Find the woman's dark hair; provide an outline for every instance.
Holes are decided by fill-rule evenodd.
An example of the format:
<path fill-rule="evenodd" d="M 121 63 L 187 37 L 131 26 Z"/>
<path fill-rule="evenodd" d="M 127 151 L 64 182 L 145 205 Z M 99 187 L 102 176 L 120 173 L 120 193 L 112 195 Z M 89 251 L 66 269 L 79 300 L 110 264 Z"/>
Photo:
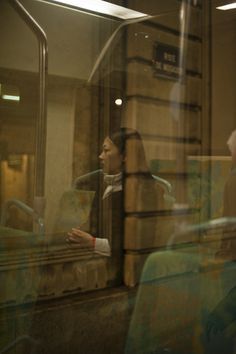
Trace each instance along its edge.
<path fill-rule="evenodd" d="M 141 136 L 136 130 L 130 128 L 122 127 L 117 131 L 111 134 L 109 138 L 118 149 L 120 154 L 124 156 L 125 164 L 125 169 L 127 173 L 146 173 L 151 175 L 147 162 L 144 148 Z"/>
<path fill-rule="evenodd" d="M 126 145 L 126 141 L 129 139 L 136 139 L 140 141 L 142 141 L 140 134 L 135 130 L 130 128 L 122 127 L 117 131 L 113 132 L 110 136 L 110 138 L 115 145 L 116 145 L 119 150 L 119 151 L 123 156 L 125 153 Z"/>
<path fill-rule="evenodd" d="M 162 210 L 164 206 L 164 191 L 163 186 L 157 185 L 156 181 L 153 177 L 147 163 L 145 152 L 141 136 L 136 130 L 128 128 L 121 128 L 109 137 L 112 142 L 118 149 L 124 160 L 123 167 L 123 171 L 128 178 L 126 180 L 127 191 L 131 187 L 137 193 L 134 199 L 135 206 L 130 206 L 130 202 L 132 199 L 127 198 L 126 203 L 127 210 L 137 210 L 141 211 L 154 210 Z"/>

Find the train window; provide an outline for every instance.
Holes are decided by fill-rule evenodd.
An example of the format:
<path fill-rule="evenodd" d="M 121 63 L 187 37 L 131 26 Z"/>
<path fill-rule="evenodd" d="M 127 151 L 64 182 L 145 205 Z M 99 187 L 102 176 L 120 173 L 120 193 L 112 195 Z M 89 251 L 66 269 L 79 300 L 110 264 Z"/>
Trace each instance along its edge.
<path fill-rule="evenodd" d="M 12 236 L 12 245 L 17 248 L 22 242 L 27 247 L 33 244 L 43 254 L 48 252 L 54 257 L 66 257 L 62 264 L 62 276 L 72 280 L 63 282 L 59 293 L 85 291 L 122 283 L 123 259 L 122 233 L 123 196 L 122 159 L 115 169 L 110 169 L 109 156 L 113 144 L 108 141 L 104 147 L 104 139 L 120 127 L 122 106 L 116 99 L 122 100 L 124 85 L 124 44 L 116 39 L 112 42 L 112 37 L 121 24 L 120 18 L 78 10 L 51 3 L 26 0 L 19 4 L 2 3 L 2 21 L 6 35 L 3 47 L 4 54 L 1 65 L 1 141 L 2 147 L 1 194 L 2 212 L 1 216 L 3 239 L 5 234 Z M 44 298 L 59 291 L 50 284 L 45 285 L 43 280 L 42 287 L 38 289 L 39 297 Z M 49 266 L 55 280 L 57 276 L 56 267 L 46 261 L 43 275 Z M 20 44 L 11 51 L 10 40 Z M 15 27 L 9 28 L 8 21 L 14 21 Z M 24 298 L 29 298 L 33 294 L 27 293 Z M 35 29 L 34 21 L 38 22 Z"/>
<path fill-rule="evenodd" d="M 179 0 L 156 1 L 132 0 L 92 1 L 68 0 L 0 0 L 1 45 L 0 74 L 0 278 L 4 288 L 0 295 L 3 322 L 0 353 L 12 350 L 27 352 L 74 353 L 80 348 L 82 353 L 174 353 L 226 352 L 233 344 L 233 317 L 228 312 L 229 304 L 233 303 L 235 252 L 234 248 L 235 218 L 234 189 L 235 161 L 235 10 L 222 10 L 223 1 Z M 99 336 L 90 336 L 97 328 Z"/>

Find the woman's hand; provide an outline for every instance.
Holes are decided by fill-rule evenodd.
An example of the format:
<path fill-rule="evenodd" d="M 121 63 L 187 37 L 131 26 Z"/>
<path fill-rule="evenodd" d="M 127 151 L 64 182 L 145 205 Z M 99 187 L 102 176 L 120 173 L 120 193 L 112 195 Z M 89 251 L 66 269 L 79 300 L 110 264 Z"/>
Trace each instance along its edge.
<path fill-rule="evenodd" d="M 80 228 L 78 227 L 76 228 L 72 228 L 72 231 L 68 233 L 68 236 L 67 241 L 75 246 L 76 246 L 79 248 L 93 248 L 94 246 L 94 237 L 88 233 L 84 231 L 80 230 Z"/>

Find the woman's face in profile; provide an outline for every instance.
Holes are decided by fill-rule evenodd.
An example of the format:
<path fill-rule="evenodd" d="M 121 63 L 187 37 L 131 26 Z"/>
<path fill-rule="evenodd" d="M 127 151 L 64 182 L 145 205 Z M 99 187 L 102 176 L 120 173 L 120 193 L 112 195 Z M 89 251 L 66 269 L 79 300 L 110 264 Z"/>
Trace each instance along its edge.
<path fill-rule="evenodd" d="M 122 171 L 121 170 L 122 162 L 123 158 L 119 151 L 117 147 L 111 140 L 108 136 L 104 141 L 101 154 L 99 156 L 103 170 L 104 173 L 113 174 L 117 174 Z"/>

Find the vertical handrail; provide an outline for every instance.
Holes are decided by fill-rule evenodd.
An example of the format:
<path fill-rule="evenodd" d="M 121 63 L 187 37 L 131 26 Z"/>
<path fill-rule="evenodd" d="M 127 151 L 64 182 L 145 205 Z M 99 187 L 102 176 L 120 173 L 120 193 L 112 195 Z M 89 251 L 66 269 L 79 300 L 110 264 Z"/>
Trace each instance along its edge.
<path fill-rule="evenodd" d="M 36 21 L 18 0 L 8 0 L 10 4 L 15 10 L 36 36 L 38 40 L 39 48 L 39 107 L 37 120 L 36 125 L 36 142 L 35 165 L 35 172 L 34 195 L 34 210 L 40 217 L 44 217 L 45 201 L 44 191 L 45 173 L 46 149 L 47 111 L 47 101 L 46 89 L 48 70 L 48 48 L 47 39 L 46 35 L 44 31 Z"/>

